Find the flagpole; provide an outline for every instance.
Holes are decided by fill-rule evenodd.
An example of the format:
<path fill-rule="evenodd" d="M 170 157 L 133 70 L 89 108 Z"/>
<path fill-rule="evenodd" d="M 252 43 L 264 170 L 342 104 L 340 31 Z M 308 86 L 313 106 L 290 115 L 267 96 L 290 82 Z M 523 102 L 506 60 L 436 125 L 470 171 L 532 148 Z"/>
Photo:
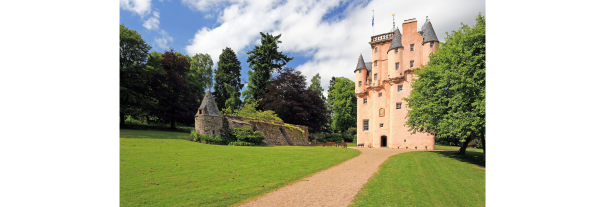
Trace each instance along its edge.
<path fill-rule="evenodd" d="M 372 36 L 374 36 L 374 10 L 372 10 Z"/>

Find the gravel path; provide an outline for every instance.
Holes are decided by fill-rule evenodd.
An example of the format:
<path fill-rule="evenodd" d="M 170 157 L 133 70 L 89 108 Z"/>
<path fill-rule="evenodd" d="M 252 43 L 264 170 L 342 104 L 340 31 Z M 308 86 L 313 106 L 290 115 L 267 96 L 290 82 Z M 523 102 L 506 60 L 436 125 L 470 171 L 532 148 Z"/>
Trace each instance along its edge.
<path fill-rule="evenodd" d="M 389 157 L 393 155 L 411 151 L 409 150 L 378 148 L 351 148 L 360 150 L 361 154 L 353 158 L 338 165 L 305 178 L 300 181 L 267 194 L 255 200 L 240 206 L 263 206 L 347 206 L 351 204 L 354 197 L 372 175 L 379 170 L 378 166 L 384 162 Z"/>

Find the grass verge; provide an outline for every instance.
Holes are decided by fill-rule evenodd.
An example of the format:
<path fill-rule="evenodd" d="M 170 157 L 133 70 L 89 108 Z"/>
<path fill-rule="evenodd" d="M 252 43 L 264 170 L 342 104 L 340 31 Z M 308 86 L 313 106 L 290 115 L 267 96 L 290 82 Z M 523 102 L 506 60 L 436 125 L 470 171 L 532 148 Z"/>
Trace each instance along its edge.
<path fill-rule="evenodd" d="M 485 206 L 485 162 L 477 162 L 476 155 L 480 160 L 484 160 L 483 153 L 468 151 L 466 156 L 457 155 L 455 151 L 435 152 L 409 152 L 393 156 L 380 166 L 380 171 L 369 180 L 355 197 L 353 206 L 469 206 Z"/>
<path fill-rule="evenodd" d="M 192 142 L 185 140 L 189 133 L 179 132 L 142 130 L 128 130 L 122 129 L 120 135 L 120 204 L 124 206 L 226 206 L 235 205 L 277 189 L 356 156 L 361 152 L 355 150 L 332 147 L 312 147 L 278 146 L 254 147 L 210 145 Z"/>

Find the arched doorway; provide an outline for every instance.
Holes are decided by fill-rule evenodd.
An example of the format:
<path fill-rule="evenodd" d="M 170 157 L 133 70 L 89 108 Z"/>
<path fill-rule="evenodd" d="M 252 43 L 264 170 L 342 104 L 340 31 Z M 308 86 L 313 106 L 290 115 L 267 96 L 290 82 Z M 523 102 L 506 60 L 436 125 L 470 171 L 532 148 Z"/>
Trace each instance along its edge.
<path fill-rule="evenodd" d="M 387 147 L 387 137 L 385 136 L 381 136 L 381 147 Z"/>

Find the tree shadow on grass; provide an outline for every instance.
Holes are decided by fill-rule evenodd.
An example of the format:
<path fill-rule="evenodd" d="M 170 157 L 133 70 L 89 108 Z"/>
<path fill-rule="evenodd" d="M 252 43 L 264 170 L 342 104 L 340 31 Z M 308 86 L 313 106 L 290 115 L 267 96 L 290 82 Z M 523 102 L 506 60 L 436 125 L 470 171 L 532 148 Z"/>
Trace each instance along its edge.
<path fill-rule="evenodd" d="M 466 151 L 466 155 L 461 155 L 457 154 L 457 151 L 433 151 L 433 153 L 436 153 L 442 156 L 458 160 L 459 161 L 468 163 L 480 166 L 481 167 L 485 168 L 485 157 L 484 153 L 480 152 Z"/>

